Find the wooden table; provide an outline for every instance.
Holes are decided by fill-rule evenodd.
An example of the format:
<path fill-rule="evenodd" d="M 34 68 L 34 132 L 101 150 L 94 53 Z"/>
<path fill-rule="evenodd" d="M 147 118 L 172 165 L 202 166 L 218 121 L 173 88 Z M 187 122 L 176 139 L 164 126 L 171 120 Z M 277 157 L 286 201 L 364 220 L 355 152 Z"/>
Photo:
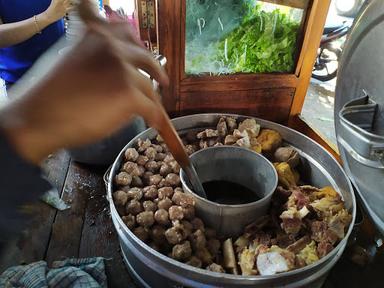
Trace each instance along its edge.
<path fill-rule="evenodd" d="M 106 271 L 108 278 L 109 287 L 137 287 L 126 269 L 121 255 L 117 236 L 110 216 L 103 179 L 103 175 L 107 167 L 96 168 L 79 164 L 71 160 L 68 154 L 63 151 L 50 157 L 44 164 L 44 170 L 48 178 L 60 193 L 62 199 L 71 205 L 70 209 L 63 211 L 58 211 L 44 203 L 37 203 L 38 213 L 26 233 L 17 241 L 10 243 L 6 253 L 0 260 L 0 273 L 8 267 L 25 263 L 29 263 L 45 259 L 49 265 L 54 261 L 69 257 L 88 257 L 101 256 L 106 258 Z M 384 266 L 384 252 L 369 267 L 361 268 L 351 263 L 345 255 L 331 272 L 324 286 L 328 288 L 341 287 L 367 287 L 382 287 L 384 276 L 381 271 Z"/>

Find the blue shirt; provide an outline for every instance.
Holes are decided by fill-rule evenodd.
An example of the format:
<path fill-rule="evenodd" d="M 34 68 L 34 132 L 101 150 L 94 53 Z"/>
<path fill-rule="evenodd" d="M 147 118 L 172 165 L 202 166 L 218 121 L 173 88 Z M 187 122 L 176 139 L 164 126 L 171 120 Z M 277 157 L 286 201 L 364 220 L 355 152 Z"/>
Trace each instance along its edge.
<path fill-rule="evenodd" d="M 64 34 L 64 24 L 62 19 L 45 28 L 41 34 L 37 34 L 31 38 L 19 44 L 5 48 L 0 48 L 0 77 L 8 82 L 14 83 L 28 70 L 39 57 L 42 54 Z M 32 17 L 43 12 L 49 7 L 51 0 L 0 0 L 0 17 L 3 23 L 9 23 L 18 22 Z"/>

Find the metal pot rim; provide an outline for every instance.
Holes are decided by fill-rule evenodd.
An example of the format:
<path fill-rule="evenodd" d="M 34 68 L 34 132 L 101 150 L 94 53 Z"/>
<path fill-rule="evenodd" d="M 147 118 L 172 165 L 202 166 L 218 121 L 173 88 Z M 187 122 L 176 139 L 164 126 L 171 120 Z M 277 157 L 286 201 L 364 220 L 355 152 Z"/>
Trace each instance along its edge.
<path fill-rule="evenodd" d="M 263 126 L 262 123 L 265 123 L 285 129 L 293 133 L 298 134 L 322 149 L 324 153 L 333 159 L 335 163 L 342 172 L 347 180 L 352 201 L 352 220 L 345 236 L 331 252 L 319 260 L 307 266 L 289 271 L 273 275 L 269 275 L 263 276 L 259 275 L 255 276 L 245 276 L 214 272 L 191 266 L 168 257 L 153 249 L 138 238 L 126 226 L 118 213 L 113 201 L 112 192 L 113 177 L 120 166 L 120 161 L 122 158 L 126 149 L 130 147 L 140 138 L 144 135 L 150 132 L 154 132 L 155 128 L 150 128 L 144 131 L 131 140 L 121 151 L 114 161 L 108 179 L 107 188 L 107 198 L 110 203 L 111 215 L 116 217 L 116 219 L 125 232 L 135 241 L 137 245 L 143 246 L 152 253 L 152 255 L 175 266 L 201 274 L 212 277 L 218 277 L 230 280 L 240 280 L 247 281 L 266 280 L 273 279 L 277 277 L 287 277 L 305 272 L 327 262 L 338 253 L 340 249 L 345 246 L 349 236 L 352 230 L 356 215 L 356 201 L 352 186 L 347 176 L 338 161 L 330 153 L 309 137 L 293 129 L 277 123 L 255 117 L 235 114 L 221 113 L 203 113 L 201 114 L 196 114 L 174 118 L 172 121 L 187 119 L 191 117 L 218 116 L 216 117 L 227 116 L 239 118 L 250 118 L 254 119 Z"/>

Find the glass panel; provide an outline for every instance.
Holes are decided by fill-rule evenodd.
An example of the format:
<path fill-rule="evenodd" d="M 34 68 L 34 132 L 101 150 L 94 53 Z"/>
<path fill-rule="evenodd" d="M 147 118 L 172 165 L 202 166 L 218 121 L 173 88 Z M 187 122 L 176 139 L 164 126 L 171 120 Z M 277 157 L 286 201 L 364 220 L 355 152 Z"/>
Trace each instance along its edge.
<path fill-rule="evenodd" d="M 192 75 L 209 74 L 214 75 L 240 73 L 292 72 L 295 67 L 300 26 L 304 13 L 304 8 L 295 8 L 278 4 L 288 2 L 283 0 L 269 0 L 265 1 L 249 0 L 186 0 L 186 25 L 185 74 Z M 295 2 L 297 7 L 306 7 L 307 0 L 290 1 Z"/>

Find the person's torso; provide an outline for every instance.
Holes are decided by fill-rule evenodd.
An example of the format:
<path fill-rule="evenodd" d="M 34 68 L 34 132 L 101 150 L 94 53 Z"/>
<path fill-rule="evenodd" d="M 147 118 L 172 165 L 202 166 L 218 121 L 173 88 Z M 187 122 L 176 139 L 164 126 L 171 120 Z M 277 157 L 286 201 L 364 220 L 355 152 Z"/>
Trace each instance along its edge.
<path fill-rule="evenodd" d="M 42 54 L 64 34 L 64 26 L 63 19 L 50 25 L 43 30 L 41 34 L 37 34 L 31 38 L 19 44 L 9 47 L 0 49 L 0 77 L 9 82 L 16 82 L 32 65 L 39 57 Z M 0 17 L 4 24 L 18 22 L 30 18 L 43 12 L 49 7 L 51 0 L 0 0 Z"/>

